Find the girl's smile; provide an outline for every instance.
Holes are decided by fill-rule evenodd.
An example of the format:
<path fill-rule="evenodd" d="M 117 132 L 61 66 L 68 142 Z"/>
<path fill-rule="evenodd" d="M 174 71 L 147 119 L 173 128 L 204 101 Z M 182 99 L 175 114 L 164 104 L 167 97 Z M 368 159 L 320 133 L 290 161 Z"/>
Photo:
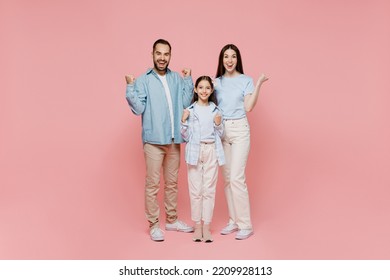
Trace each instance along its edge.
<path fill-rule="evenodd" d="M 208 105 L 210 95 L 211 95 L 213 91 L 212 87 L 208 81 L 206 80 L 201 80 L 195 89 L 195 92 L 198 96 L 198 101 L 199 105 Z"/>

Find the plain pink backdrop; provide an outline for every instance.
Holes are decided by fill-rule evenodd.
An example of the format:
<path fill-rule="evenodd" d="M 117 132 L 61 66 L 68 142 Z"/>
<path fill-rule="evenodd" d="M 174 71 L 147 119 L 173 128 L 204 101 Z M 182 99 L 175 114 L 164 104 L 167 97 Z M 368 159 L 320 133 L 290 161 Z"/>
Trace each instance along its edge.
<path fill-rule="evenodd" d="M 266 1 L 181 1 L 177 0 L 155 1 L 44 1 L 0 0 L 0 259 L 390 259 L 390 177 L 389 173 L 390 161 L 390 2 L 385 0 L 337 1 L 284 0 Z M 173 44 L 171 68 L 179 72 L 184 67 L 192 67 L 194 79 L 200 75 L 214 75 L 219 51 L 226 43 L 234 43 L 241 49 L 245 72 L 256 80 L 260 73 L 265 72 L 271 79 L 263 86 L 258 106 L 249 115 L 252 132 L 252 145 L 247 172 L 255 235 L 246 241 L 236 241 L 233 236 L 221 236 L 217 233 L 228 219 L 221 180 L 218 188 L 213 227 L 215 240 L 212 244 L 193 243 L 189 234 L 167 232 L 163 244 L 150 241 L 143 209 L 144 160 L 141 139 L 141 119 L 130 112 L 125 97 L 125 73 L 139 75 L 152 65 L 151 48 L 157 38 L 166 38 Z M 179 217 L 190 223 L 185 164 L 183 160 L 180 172 Z"/>

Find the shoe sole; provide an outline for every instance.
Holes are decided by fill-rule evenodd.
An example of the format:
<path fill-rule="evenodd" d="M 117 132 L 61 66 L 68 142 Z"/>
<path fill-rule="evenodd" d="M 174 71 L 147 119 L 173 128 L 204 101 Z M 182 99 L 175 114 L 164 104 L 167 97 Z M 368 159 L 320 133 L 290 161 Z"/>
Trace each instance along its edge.
<path fill-rule="evenodd" d="M 164 241 L 164 238 L 151 238 L 151 240 L 156 242 L 160 242 Z"/>
<path fill-rule="evenodd" d="M 189 233 L 194 232 L 194 231 L 193 229 L 185 230 L 181 230 L 174 228 L 165 228 L 167 232 L 168 231 L 175 231 Z"/>
<path fill-rule="evenodd" d="M 230 231 L 221 231 L 220 234 L 223 235 L 227 235 L 235 232 L 239 230 L 238 229 L 239 228 L 234 229 Z"/>
<path fill-rule="evenodd" d="M 251 232 L 250 234 L 243 236 L 241 236 L 237 237 L 236 235 L 235 239 L 238 240 L 244 240 L 248 238 L 254 234 L 254 232 Z"/>

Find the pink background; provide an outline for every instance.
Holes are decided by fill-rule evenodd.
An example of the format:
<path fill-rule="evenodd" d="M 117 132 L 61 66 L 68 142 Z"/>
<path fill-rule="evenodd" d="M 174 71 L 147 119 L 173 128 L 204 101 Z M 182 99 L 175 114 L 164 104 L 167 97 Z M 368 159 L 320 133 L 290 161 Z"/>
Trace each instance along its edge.
<path fill-rule="evenodd" d="M 385 0 L 338 1 L 285 0 L 265 1 L 169 1 L 64 1 L 5 1 L 0 1 L 0 173 L 0 259 L 390 259 L 390 253 L 390 146 L 390 2 Z M 192 67 L 194 79 L 202 74 L 215 75 L 219 50 L 227 43 L 235 43 L 242 51 L 245 73 L 255 78 L 263 71 L 271 78 L 263 87 L 258 105 L 249 116 L 252 130 L 252 146 L 247 171 L 252 207 L 255 236 L 245 241 L 236 241 L 233 236 L 221 236 L 217 233 L 227 220 L 227 210 L 220 180 L 213 225 L 215 242 L 211 244 L 192 243 L 190 234 L 167 232 L 165 243 L 150 242 L 143 210 L 144 161 L 140 132 L 140 118 L 132 114 L 125 99 L 125 74 L 141 75 L 152 64 L 151 45 L 159 37 L 168 39 L 173 46 L 171 68 L 178 71 L 185 67 Z M 181 166 L 179 208 L 181 218 L 190 223 L 185 161 Z"/>

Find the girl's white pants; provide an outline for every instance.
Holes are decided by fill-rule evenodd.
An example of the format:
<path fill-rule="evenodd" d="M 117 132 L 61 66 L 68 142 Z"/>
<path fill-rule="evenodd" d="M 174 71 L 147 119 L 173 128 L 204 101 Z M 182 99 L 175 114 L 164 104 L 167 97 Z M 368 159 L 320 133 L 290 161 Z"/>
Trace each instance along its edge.
<path fill-rule="evenodd" d="M 187 165 L 188 169 L 188 177 L 189 191 L 191 206 L 191 217 L 194 222 L 199 222 L 202 220 L 206 223 L 211 223 L 215 204 L 215 197 L 218 174 L 218 164 L 215 147 L 215 143 L 201 143 L 199 159 L 197 165 Z"/>

